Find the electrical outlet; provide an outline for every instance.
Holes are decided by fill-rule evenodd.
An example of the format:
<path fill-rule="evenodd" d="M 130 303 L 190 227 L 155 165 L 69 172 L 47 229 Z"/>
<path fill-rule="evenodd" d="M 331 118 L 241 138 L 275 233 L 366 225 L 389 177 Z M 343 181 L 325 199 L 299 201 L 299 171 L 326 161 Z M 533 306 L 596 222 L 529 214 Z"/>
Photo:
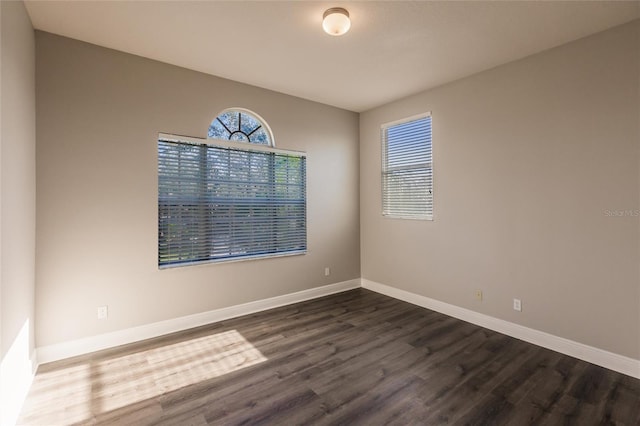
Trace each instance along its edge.
<path fill-rule="evenodd" d="M 331 275 L 330 274 L 330 269 L 329 267 L 325 267 L 324 271 L 324 275 L 327 276 Z"/>
<path fill-rule="evenodd" d="M 482 290 L 476 290 L 475 294 L 476 300 L 481 301 L 483 300 L 483 295 Z"/>
<path fill-rule="evenodd" d="M 104 305 L 106 306 L 99 306 L 97 312 L 97 318 L 100 320 L 104 320 L 108 318 L 108 306 Z"/>
<path fill-rule="evenodd" d="M 519 299 L 514 298 L 513 301 L 513 309 L 517 311 L 522 311 L 521 300 Z"/>

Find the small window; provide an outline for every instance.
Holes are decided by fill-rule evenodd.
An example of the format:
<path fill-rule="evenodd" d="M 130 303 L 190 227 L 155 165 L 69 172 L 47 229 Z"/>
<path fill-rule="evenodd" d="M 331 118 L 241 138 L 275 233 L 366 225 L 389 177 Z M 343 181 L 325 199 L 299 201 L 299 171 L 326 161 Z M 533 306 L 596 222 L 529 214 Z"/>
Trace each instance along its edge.
<path fill-rule="evenodd" d="M 208 138 L 219 139 L 242 142 L 246 142 L 271 146 L 275 146 L 271 132 L 265 121 L 260 118 L 256 114 L 240 108 L 232 108 L 224 111 L 217 116 L 212 122 L 208 130 Z"/>
<path fill-rule="evenodd" d="M 301 254 L 306 252 L 306 157 L 303 153 L 272 148 L 273 139 L 267 126 L 255 115 L 236 110 L 221 113 L 210 126 L 208 140 L 161 134 L 158 139 L 158 182 L 159 188 L 158 213 L 159 217 L 158 262 L 161 267 L 207 262 Z"/>
<path fill-rule="evenodd" d="M 399 218 L 433 220 L 433 175 L 432 152 L 432 122 L 430 112 L 395 122 L 385 124 L 381 126 L 382 149 L 382 193 L 383 215 L 388 217 Z"/>

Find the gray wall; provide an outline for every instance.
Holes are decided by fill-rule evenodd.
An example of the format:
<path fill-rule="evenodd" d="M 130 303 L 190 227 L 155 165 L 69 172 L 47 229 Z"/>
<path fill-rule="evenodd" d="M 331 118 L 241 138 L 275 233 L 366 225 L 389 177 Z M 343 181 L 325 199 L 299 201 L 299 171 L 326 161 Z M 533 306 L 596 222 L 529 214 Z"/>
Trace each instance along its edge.
<path fill-rule="evenodd" d="M 357 114 L 44 33 L 37 33 L 37 186 L 37 342 L 43 346 L 347 280 L 360 276 L 640 360 L 640 155 L 639 145 L 640 25 L 637 21 L 361 114 L 359 134 Z M 309 252 L 306 256 L 157 270 L 157 204 L 156 139 L 158 131 L 204 137 L 208 124 L 218 111 L 231 106 L 250 108 L 270 123 L 280 148 L 308 151 Z M 380 124 L 430 110 L 434 119 L 435 220 L 430 222 L 383 219 L 380 213 Z M 110 319 L 97 321 L 96 306 L 109 304 Z M 510 309 L 514 296 L 524 301 L 521 314 Z M 484 301 L 474 301 L 475 289 L 483 289 Z M 325 265 L 333 268 L 330 278 L 323 275 Z"/>
<path fill-rule="evenodd" d="M 22 2 L 0 1 L 0 362 L 0 425 L 11 425 L 15 423 L 24 399 L 27 394 L 34 370 L 35 353 L 34 322 L 36 199 L 35 153 L 36 149 L 35 40 L 33 27 Z"/>
<path fill-rule="evenodd" d="M 635 22 L 410 97 L 361 114 L 360 123 L 361 264 L 362 277 L 640 360 L 640 303 L 639 242 L 640 178 L 639 79 L 640 21 Z M 434 221 L 393 220 L 381 217 L 380 165 L 381 161 L 380 124 L 427 111 L 433 113 L 434 179 Z M 523 312 L 512 311 L 512 298 L 522 298 Z M 483 289 L 485 299 L 480 303 L 474 299 L 474 289 Z"/>
<path fill-rule="evenodd" d="M 36 332 L 38 347 L 57 343 L 353 279 L 360 277 L 359 228 L 358 114 L 45 33 L 37 32 L 37 255 Z M 209 122 L 226 107 L 245 107 L 261 115 L 270 124 L 279 148 L 308 152 L 308 253 L 302 256 L 157 270 L 157 132 L 205 137 Z M 109 305 L 109 320 L 97 321 L 96 306 Z M 324 277 L 324 266 L 332 268 L 330 277 Z"/>
<path fill-rule="evenodd" d="M 4 2 L 0 3 L 1 13 L 1 42 L 0 185 L 0 352 L 3 361 L 23 327 L 28 323 L 28 357 L 34 350 L 33 328 L 34 316 L 36 197 L 35 166 L 35 101 L 35 40 L 33 28 L 22 2 Z M 22 347 L 19 352 L 27 352 Z"/>

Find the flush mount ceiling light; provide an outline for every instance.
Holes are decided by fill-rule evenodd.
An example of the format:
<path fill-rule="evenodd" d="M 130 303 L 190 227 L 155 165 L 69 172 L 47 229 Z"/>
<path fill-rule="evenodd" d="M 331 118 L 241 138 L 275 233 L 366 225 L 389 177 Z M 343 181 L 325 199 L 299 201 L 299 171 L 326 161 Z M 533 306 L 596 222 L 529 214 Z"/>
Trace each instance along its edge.
<path fill-rule="evenodd" d="M 339 36 L 345 34 L 350 28 L 351 24 L 348 11 L 343 8 L 335 7 L 337 8 L 331 8 L 326 10 L 323 15 L 323 28 L 326 33 L 333 36 Z"/>

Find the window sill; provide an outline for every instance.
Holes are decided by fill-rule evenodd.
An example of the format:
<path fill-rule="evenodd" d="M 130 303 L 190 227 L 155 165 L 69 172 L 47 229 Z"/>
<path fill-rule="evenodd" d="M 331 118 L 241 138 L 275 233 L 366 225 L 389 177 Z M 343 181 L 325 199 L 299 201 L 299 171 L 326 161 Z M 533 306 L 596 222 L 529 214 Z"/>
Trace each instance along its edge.
<path fill-rule="evenodd" d="M 158 265 L 158 270 L 171 269 L 190 266 L 198 266 L 211 264 L 232 263 L 256 260 L 277 258 L 295 256 L 304 255 L 308 252 L 305 250 L 298 251 L 295 251 L 283 253 L 248 256 L 228 258 L 216 259 L 203 260 L 168 264 L 164 265 Z"/>

